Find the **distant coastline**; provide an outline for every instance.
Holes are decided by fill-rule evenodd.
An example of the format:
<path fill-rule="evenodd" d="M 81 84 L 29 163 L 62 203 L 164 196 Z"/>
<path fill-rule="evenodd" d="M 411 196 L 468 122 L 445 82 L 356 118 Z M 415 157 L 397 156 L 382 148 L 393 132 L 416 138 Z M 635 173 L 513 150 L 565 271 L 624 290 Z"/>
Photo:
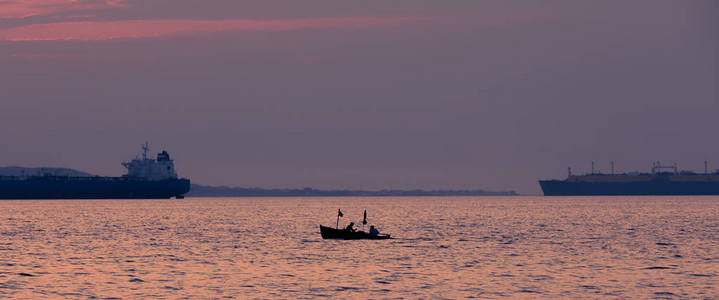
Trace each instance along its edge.
<path fill-rule="evenodd" d="M 520 195 L 513 191 L 490 191 L 481 189 L 469 190 L 423 190 L 419 189 L 409 190 L 390 189 L 384 190 L 348 190 L 344 189 L 330 190 L 324 190 L 311 188 L 291 189 L 270 189 L 255 187 L 237 187 L 215 186 L 192 184 L 189 193 L 185 194 L 186 197 L 316 197 L 349 196 L 369 196 L 374 197 L 397 196 L 515 196 Z M 30 168 L 14 166 L 8 167 L 0 167 L 0 176 L 58 176 L 81 177 L 98 177 L 100 176 L 88 173 L 68 168 L 54 168 L 50 167 Z"/>
<path fill-rule="evenodd" d="M 375 197 L 394 196 L 514 196 L 519 195 L 513 191 L 489 191 L 480 189 L 476 190 L 383 190 L 370 191 L 368 190 L 323 190 L 311 188 L 293 189 L 274 189 L 233 187 L 219 186 L 211 186 L 192 184 L 190 192 L 185 195 L 188 197 L 310 197 L 351 196 L 371 196 Z"/>
<path fill-rule="evenodd" d="M 7 167 L 0 167 L 0 176 L 47 176 L 45 175 L 54 176 L 84 177 L 96 177 L 97 175 L 90 174 L 85 172 L 67 168 L 41 167 L 34 168 L 14 166 L 9 166 Z"/>

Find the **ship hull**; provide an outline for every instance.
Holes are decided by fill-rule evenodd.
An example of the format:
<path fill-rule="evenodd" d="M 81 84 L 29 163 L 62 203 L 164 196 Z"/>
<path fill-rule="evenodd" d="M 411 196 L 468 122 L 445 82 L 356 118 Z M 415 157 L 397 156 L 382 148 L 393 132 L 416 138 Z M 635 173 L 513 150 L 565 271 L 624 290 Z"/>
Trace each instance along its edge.
<path fill-rule="evenodd" d="M 606 196 L 629 195 L 719 195 L 719 182 L 713 181 L 674 181 L 658 180 L 635 182 L 572 182 L 557 180 L 538 181 L 545 196 Z"/>
<path fill-rule="evenodd" d="M 181 197 L 190 190 L 190 179 L 172 179 L 152 181 L 119 177 L 65 177 L 43 176 L 26 178 L 12 177 L 0 177 L 0 199 L 166 199 L 174 197 Z"/>

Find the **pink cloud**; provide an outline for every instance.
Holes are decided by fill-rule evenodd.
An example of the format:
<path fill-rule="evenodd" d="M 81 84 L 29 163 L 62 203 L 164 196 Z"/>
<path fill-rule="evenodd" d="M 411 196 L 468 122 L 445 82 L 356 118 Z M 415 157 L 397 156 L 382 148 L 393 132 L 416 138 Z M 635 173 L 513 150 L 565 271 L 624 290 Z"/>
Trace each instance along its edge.
<path fill-rule="evenodd" d="M 0 19 L 11 19 L 23 18 L 40 15 L 45 15 L 62 12 L 81 10 L 121 7 L 125 6 L 125 0 L 119 0 L 90 1 L 84 0 L 10 0 L 8 1 L 0 1 Z"/>
<path fill-rule="evenodd" d="M 305 19 L 267 20 L 242 19 L 208 20 L 175 19 L 165 20 L 138 20 L 65 22 L 29 25 L 5 29 L 0 29 L 0 40 L 17 41 L 82 40 L 105 40 L 129 38 L 147 38 L 167 36 L 217 32 L 268 31 L 286 31 L 327 28 L 361 28 L 396 25 L 427 20 L 431 19 L 427 17 L 409 16 L 387 17 L 357 16 L 359 17 L 340 17 Z"/>

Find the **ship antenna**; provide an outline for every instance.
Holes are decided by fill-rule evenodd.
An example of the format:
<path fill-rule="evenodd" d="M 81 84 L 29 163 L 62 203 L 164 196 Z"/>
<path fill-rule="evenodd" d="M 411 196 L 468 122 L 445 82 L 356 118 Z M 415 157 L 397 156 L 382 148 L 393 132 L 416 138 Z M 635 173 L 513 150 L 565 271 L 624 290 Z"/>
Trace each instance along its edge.
<path fill-rule="evenodd" d="M 594 161 L 592 161 L 591 164 L 591 174 L 594 175 L 595 171 L 594 172 L 595 168 L 594 165 L 595 165 Z"/>
<path fill-rule="evenodd" d="M 149 149 L 149 142 L 146 141 L 142 146 L 143 152 L 143 160 L 147 159 L 147 153 Z"/>
<path fill-rule="evenodd" d="M 611 175 L 614 175 L 614 161 L 612 161 L 610 162 L 611 166 Z"/>
<path fill-rule="evenodd" d="M 706 159 L 704 162 L 704 174 L 707 175 L 708 173 L 708 162 Z"/>

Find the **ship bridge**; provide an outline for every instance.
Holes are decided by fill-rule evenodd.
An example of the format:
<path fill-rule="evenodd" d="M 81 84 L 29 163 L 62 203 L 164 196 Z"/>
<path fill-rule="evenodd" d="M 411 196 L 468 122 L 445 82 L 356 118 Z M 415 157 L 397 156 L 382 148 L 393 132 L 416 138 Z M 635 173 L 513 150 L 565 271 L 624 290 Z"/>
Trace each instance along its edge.
<path fill-rule="evenodd" d="M 157 159 L 151 159 L 146 156 L 149 150 L 149 145 L 146 141 L 142 146 L 143 153 L 142 158 L 136 158 L 129 162 L 123 162 L 122 164 L 128 171 L 125 177 L 143 179 L 155 181 L 170 179 L 175 179 L 178 177 L 174 167 L 174 163 L 169 154 L 164 150 L 157 154 Z"/>

